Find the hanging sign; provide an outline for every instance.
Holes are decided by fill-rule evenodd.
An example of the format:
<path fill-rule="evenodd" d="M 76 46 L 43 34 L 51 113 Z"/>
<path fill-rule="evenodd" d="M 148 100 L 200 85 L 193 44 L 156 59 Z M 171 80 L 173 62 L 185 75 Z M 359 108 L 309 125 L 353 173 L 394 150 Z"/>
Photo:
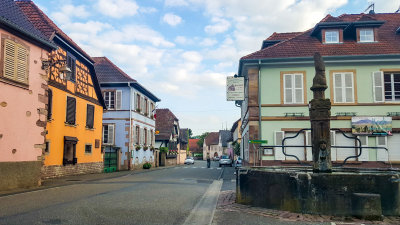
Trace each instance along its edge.
<path fill-rule="evenodd" d="M 228 78 L 227 76 L 226 89 L 227 97 L 227 101 L 243 101 L 244 99 L 244 77 L 237 77 L 229 76 Z"/>
<path fill-rule="evenodd" d="M 392 118 L 390 117 L 352 117 L 352 133 L 355 135 L 391 135 L 392 129 Z"/>

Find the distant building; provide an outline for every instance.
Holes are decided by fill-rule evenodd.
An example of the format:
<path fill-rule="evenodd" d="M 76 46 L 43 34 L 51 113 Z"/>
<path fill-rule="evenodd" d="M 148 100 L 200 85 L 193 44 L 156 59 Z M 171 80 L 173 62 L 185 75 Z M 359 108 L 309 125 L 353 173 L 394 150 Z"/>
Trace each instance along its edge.
<path fill-rule="evenodd" d="M 136 167 L 141 168 L 143 163 L 148 162 L 154 163 L 155 158 L 154 154 L 155 138 L 155 121 L 154 114 L 155 104 L 161 100 L 156 96 L 110 61 L 107 57 L 94 57 L 96 74 L 98 78 L 105 101 L 107 109 L 103 116 L 103 146 L 106 153 L 105 161 L 110 161 L 110 163 L 105 162 L 111 172 L 115 166 L 120 170 L 127 170 Z M 116 160 L 119 164 L 114 166 L 111 162 Z"/>
<path fill-rule="evenodd" d="M 232 139 L 233 149 L 236 142 L 240 147 L 241 141 L 241 123 L 242 125 L 241 120 L 242 119 L 238 119 L 232 126 L 231 130 L 230 130 L 232 134 Z M 241 147 L 240 155 L 239 155 L 242 159 L 243 157 L 243 150 Z"/>
<path fill-rule="evenodd" d="M 206 160 L 208 155 L 211 157 L 209 158 L 219 157 L 223 154 L 222 149 L 219 145 L 219 132 L 211 132 L 204 138 L 203 147 L 203 159 Z"/>
<path fill-rule="evenodd" d="M 234 156 L 232 146 L 232 133 L 228 130 L 220 130 L 219 133 L 219 143 L 218 145 L 223 155 L 227 155 L 231 157 L 232 159 Z"/>
<path fill-rule="evenodd" d="M 192 157 L 194 157 L 196 159 L 201 159 L 202 161 L 203 157 L 203 152 L 202 147 L 201 149 L 197 143 L 200 139 L 189 139 L 189 151 Z"/>
<path fill-rule="evenodd" d="M 48 88 L 47 84 L 46 71 L 42 68 L 42 60 L 47 60 L 47 54 L 56 49 L 56 45 L 50 41 L 38 30 L 34 27 L 21 11 L 13 0 L 2 0 L 0 3 L 0 33 L 1 39 L 0 52 L 2 52 L 0 59 L 1 70 L 0 77 L 0 191 L 10 189 L 36 186 L 40 185 L 41 177 L 41 170 L 44 153 L 46 146 L 45 140 L 47 111 L 49 106 L 46 93 Z"/>

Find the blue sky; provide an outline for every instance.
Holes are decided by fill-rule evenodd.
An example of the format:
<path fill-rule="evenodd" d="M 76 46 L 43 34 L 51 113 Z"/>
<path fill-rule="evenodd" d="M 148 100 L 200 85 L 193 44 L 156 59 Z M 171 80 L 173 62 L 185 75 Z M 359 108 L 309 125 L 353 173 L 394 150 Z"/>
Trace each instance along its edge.
<path fill-rule="evenodd" d="M 91 56 L 106 56 L 133 78 L 137 80 L 162 100 L 157 108 L 169 108 L 180 120 L 181 127 L 191 128 L 196 135 L 208 131 L 215 131 L 232 125 L 240 116 L 239 108 L 235 107 L 233 102 L 226 102 L 225 85 L 226 76 L 231 76 L 237 73 L 239 58 L 259 49 L 263 40 L 274 32 L 286 32 L 303 31 L 312 27 L 328 13 L 335 16 L 345 13 L 362 13 L 371 1 L 363 0 L 196 0 L 33 0 L 53 21 Z M 394 12 L 400 7 L 400 0 L 375 0 L 375 12 Z"/>

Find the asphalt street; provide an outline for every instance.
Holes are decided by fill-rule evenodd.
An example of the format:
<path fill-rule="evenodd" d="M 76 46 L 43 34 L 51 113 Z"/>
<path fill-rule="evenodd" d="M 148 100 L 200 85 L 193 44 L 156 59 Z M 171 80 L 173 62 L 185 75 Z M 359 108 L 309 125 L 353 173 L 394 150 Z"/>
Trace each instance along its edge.
<path fill-rule="evenodd" d="M 231 167 L 218 167 L 218 162 L 212 162 L 211 168 L 206 168 L 206 161 L 196 161 L 194 165 L 187 165 L 141 173 L 133 172 L 120 177 L 73 183 L 68 185 L 2 196 L 0 198 L 0 224 L 117 224 L 294 224 L 270 218 L 243 213 L 223 211 L 216 209 L 219 193 L 235 189 L 235 169 Z M 296 224 L 308 224 L 296 222 Z"/>

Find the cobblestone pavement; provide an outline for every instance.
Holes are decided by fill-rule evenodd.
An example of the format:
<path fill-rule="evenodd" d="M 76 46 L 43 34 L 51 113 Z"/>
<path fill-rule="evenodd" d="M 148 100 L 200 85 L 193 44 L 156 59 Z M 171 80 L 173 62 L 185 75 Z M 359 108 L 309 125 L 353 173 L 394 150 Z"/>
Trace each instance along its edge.
<path fill-rule="evenodd" d="M 366 221 L 358 219 L 354 217 L 341 217 L 321 215 L 302 214 L 263 208 L 257 207 L 253 207 L 245 205 L 235 203 L 235 191 L 231 190 L 226 191 L 222 191 L 220 194 L 217 205 L 217 209 L 228 212 L 236 212 L 245 213 L 253 215 L 262 216 L 276 219 L 284 221 L 293 221 L 312 222 L 324 223 L 334 225 L 338 224 L 345 225 L 350 224 L 355 225 L 359 225 L 363 224 L 367 225 L 378 224 L 385 224 L 383 225 L 391 224 L 396 225 L 400 224 L 400 217 L 385 217 L 383 221 Z"/>

